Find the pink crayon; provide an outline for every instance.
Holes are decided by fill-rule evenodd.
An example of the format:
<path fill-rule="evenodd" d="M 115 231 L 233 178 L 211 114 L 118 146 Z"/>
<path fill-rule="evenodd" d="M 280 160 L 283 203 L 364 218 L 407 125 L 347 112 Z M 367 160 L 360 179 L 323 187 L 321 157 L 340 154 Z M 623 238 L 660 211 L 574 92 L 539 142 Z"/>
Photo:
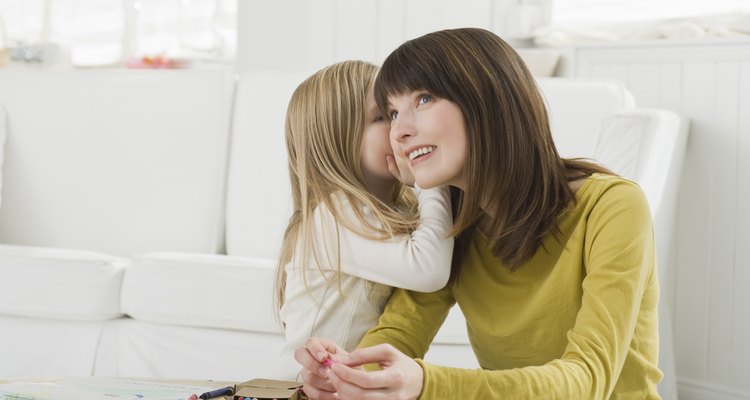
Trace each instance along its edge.
<path fill-rule="evenodd" d="M 323 365 L 327 367 L 332 367 L 330 366 L 334 363 L 333 362 L 332 358 L 328 357 L 323 361 Z"/>

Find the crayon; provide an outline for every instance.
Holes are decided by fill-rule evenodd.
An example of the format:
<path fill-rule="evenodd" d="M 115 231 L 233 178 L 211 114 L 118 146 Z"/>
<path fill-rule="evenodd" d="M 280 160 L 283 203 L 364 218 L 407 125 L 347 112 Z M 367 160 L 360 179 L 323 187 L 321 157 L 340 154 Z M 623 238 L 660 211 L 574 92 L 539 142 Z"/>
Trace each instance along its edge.
<path fill-rule="evenodd" d="M 208 399 L 225 396 L 231 396 L 234 392 L 234 387 L 226 387 L 203 393 L 198 397 L 203 400 Z"/>

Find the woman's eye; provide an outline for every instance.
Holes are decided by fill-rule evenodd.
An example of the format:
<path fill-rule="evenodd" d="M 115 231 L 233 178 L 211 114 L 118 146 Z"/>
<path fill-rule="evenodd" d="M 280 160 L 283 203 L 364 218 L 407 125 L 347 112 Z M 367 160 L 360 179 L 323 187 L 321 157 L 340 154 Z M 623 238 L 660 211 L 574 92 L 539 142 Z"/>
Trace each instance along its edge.
<path fill-rule="evenodd" d="M 433 99 L 433 96 L 429 94 L 424 94 L 419 97 L 419 104 L 421 105 L 425 104 L 429 102 Z"/>
<path fill-rule="evenodd" d="M 398 112 L 396 111 L 391 111 L 389 115 L 389 117 L 391 120 L 395 120 L 397 118 L 398 114 Z"/>
<path fill-rule="evenodd" d="M 384 121 L 385 119 L 386 118 L 382 115 L 378 115 L 375 119 L 376 122 Z"/>

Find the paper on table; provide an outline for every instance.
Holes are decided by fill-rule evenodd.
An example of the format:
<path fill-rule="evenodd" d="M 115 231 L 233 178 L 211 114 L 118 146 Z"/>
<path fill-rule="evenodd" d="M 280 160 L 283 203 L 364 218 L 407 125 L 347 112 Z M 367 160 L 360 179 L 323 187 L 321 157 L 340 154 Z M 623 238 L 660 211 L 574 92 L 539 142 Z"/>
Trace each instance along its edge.
<path fill-rule="evenodd" d="M 119 378 L 93 377 L 77 377 L 51 380 L 47 382 L 21 381 L 0 384 L 0 399 L 28 400 L 66 400 L 70 399 L 89 400 L 99 400 L 103 399 L 118 400 L 122 399 L 161 400 L 184 400 L 192 394 L 200 394 L 206 391 L 216 389 L 215 385 L 208 386 L 150 380 Z"/>

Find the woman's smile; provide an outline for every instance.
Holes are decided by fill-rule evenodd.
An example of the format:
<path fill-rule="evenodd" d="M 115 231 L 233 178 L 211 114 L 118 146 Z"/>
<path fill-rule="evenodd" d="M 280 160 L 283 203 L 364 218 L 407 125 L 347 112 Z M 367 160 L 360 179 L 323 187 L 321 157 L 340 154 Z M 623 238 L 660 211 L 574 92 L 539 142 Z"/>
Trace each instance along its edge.
<path fill-rule="evenodd" d="M 465 163 L 467 144 L 464 116 L 458 106 L 449 100 L 419 91 L 415 91 L 389 97 L 389 113 L 391 120 L 391 145 L 396 153 L 407 159 L 414 175 L 417 186 L 424 189 L 447 185 L 455 186 L 460 188 L 464 186 L 463 168 Z"/>
<path fill-rule="evenodd" d="M 414 146 L 409 149 L 405 150 L 405 155 L 410 161 L 412 165 L 413 165 L 432 156 L 433 152 L 436 151 L 437 147 L 430 145 L 421 145 L 419 146 Z"/>

